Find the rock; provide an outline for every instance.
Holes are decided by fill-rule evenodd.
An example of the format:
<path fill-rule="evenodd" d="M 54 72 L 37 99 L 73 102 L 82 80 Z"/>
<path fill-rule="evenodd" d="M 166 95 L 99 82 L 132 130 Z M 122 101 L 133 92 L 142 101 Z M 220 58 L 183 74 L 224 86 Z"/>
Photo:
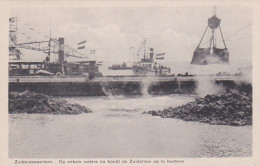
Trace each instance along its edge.
<path fill-rule="evenodd" d="M 151 114 L 154 116 L 158 115 L 156 111 L 151 111 Z"/>
<path fill-rule="evenodd" d="M 49 96 L 32 92 L 26 91 L 21 93 L 15 92 L 13 92 L 9 93 L 9 112 L 10 114 L 19 113 L 23 113 L 34 114 L 32 113 L 41 114 L 56 114 L 54 115 L 61 114 L 67 114 L 71 115 L 73 114 L 88 113 L 92 112 L 90 110 L 78 104 L 71 104 L 67 102 L 67 101 L 60 98 L 56 98 Z"/>
<path fill-rule="evenodd" d="M 205 123 L 221 125 L 228 125 L 237 126 L 252 125 L 252 96 L 244 93 L 239 94 L 233 93 L 228 94 L 216 95 L 208 95 L 203 98 L 196 98 L 195 101 L 186 104 L 178 107 L 173 108 L 171 107 L 162 111 L 149 111 L 148 114 L 152 114 L 154 116 L 160 116 L 166 118 L 174 118 L 181 119 L 187 121 L 199 121 Z"/>

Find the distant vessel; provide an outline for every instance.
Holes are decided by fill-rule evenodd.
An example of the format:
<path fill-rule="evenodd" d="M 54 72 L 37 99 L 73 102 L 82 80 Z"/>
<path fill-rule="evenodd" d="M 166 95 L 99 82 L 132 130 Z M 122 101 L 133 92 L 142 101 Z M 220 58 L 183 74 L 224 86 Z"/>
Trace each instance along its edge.
<path fill-rule="evenodd" d="M 122 64 L 114 64 L 111 66 L 107 68 L 110 70 L 131 70 L 132 68 L 131 67 L 127 67 L 127 65 L 125 62 Z"/>
<path fill-rule="evenodd" d="M 214 64 L 229 63 L 229 52 L 226 46 L 225 42 L 220 26 L 221 19 L 217 18 L 215 13 L 215 9 L 212 17 L 208 19 L 208 24 L 204 33 L 198 45 L 193 54 L 193 58 L 192 59 L 191 64 L 202 65 Z M 207 48 L 200 48 L 200 45 L 208 29 L 209 27 L 211 30 L 211 36 L 209 42 L 209 47 Z M 224 48 L 217 48 L 216 41 L 216 37 L 215 30 L 216 30 L 219 29 L 224 46 Z"/>
<path fill-rule="evenodd" d="M 149 58 L 146 54 L 146 41 L 145 39 L 142 43 L 138 53 L 137 56 L 139 60 L 133 64 L 132 69 L 136 75 L 166 75 L 170 74 L 171 70 L 171 69 L 162 65 L 157 62 L 154 61 L 156 60 L 163 60 L 164 58 L 165 53 L 157 54 L 154 60 L 154 52 L 153 48 L 150 48 Z M 140 51 L 143 47 L 144 53 L 143 58 L 141 59 L 139 59 L 140 54 L 139 56 Z"/>

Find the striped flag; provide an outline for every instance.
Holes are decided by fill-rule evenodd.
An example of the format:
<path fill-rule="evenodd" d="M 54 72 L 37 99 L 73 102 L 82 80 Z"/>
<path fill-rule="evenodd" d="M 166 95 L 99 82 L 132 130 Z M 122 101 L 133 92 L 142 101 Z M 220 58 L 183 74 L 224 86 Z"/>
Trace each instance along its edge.
<path fill-rule="evenodd" d="M 81 45 L 86 43 L 86 40 L 79 42 L 78 45 Z"/>
<path fill-rule="evenodd" d="M 156 60 L 164 60 L 164 57 L 156 57 Z"/>
<path fill-rule="evenodd" d="M 16 17 L 10 17 L 9 20 L 10 23 L 15 23 L 16 19 Z"/>
<path fill-rule="evenodd" d="M 164 60 L 164 57 L 165 53 L 159 53 L 161 54 L 156 54 L 156 60 Z"/>
<path fill-rule="evenodd" d="M 80 50 L 87 48 L 85 47 L 86 41 L 86 40 L 79 42 L 78 45 L 77 49 Z"/>
<path fill-rule="evenodd" d="M 166 54 L 164 53 L 159 53 L 161 54 L 156 54 L 156 56 L 164 56 Z"/>
<path fill-rule="evenodd" d="M 9 18 L 9 31 L 12 32 L 16 32 L 17 26 L 16 28 L 16 24 L 17 18 L 16 17 L 13 17 Z"/>
<path fill-rule="evenodd" d="M 78 50 L 81 49 L 85 49 L 85 46 L 81 46 L 77 48 Z"/>
<path fill-rule="evenodd" d="M 90 50 L 90 54 L 93 55 L 95 54 L 95 50 Z"/>
<path fill-rule="evenodd" d="M 102 66 L 103 62 L 104 61 L 97 61 L 97 66 Z"/>

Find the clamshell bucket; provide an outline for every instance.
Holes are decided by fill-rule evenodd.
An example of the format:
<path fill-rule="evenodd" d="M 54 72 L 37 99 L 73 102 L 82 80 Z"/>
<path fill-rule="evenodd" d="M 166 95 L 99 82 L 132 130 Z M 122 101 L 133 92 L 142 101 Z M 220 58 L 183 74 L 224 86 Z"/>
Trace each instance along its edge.
<path fill-rule="evenodd" d="M 225 42 L 220 26 L 221 19 L 217 18 L 215 14 L 210 18 L 208 20 L 208 24 L 200 41 L 199 44 L 195 50 L 193 54 L 193 58 L 192 59 L 191 64 L 199 65 L 216 64 L 229 63 L 229 52 L 226 46 Z M 210 43 L 208 48 L 200 48 L 200 45 L 208 29 L 210 29 L 211 33 L 211 37 L 209 41 Z M 216 43 L 216 39 L 215 34 L 217 29 L 219 29 L 224 46 L 224 48 L 217 48 Z"/>
<path fill-rule="evenodd" d="M 210 48 L 196 48 L 195 52 L 194 50 L 192 61 L 191 64 L 205 65 L 207 64 L 206 57 L 210 55 Z"/>
<path fill-rule="evenodd" d="M 229 63 L 229 52 L 227 48 L 222 49 L 218 48 L 215 48 L 214 46 L 213 50 L 213 54 L 218 57 L 220 61 L 218 62 L 221 63 Z"/>
<path fill-rule="evenodd" d="M 214 46 L 212 54 L 211 52 L 210 54 L 211 49 L 209 48 L 198 48 L 194 51 L 193 58 L 191 64 L 201 65 L 214 64 L 218 64 L 229 63 L 229 53 L 227 49 L 225 49 L 215 48 Z"/>

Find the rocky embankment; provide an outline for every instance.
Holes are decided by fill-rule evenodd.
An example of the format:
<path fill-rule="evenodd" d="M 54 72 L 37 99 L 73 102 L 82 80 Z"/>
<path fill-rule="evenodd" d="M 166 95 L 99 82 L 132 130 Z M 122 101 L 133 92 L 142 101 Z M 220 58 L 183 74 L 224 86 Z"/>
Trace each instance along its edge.
<path fill-rule="evenodd" d="M 204 98 L 199 98 L 194 101 L 178 107 L 165 109 L 162 111 L 155 111 L 143 112 L 146 113 L 151 114 L 154 116 L 160 116 L 163 118 L 174 118 L 181 119 L 187 121 L 197 121 L 211 124 L 224 125 L 241 126 L 248 125 L 252 125 L 252 96 L 247 95 L 243 93 L 244 94 L 240 94 L 230 93 L 232 94 L 212 95 L 208 95 Z"/>
<path fill-rule="evenodd" d="M 91 112 L 90 110 L 78 104 L 71 104 L 64 100 L 60 98 L 55 97 L 52 97 L 45 95 L 33 92 L 26 91 L 21 93 L 15 92 L 10 92 L 9 95 L 9 114 L 23 113 L 27 113 L 31 114 L 35 113 L 36 114 L 56 114 L 54 115 L 63 114 L 70 115 L 83 113 L 87 113 Z"/>

